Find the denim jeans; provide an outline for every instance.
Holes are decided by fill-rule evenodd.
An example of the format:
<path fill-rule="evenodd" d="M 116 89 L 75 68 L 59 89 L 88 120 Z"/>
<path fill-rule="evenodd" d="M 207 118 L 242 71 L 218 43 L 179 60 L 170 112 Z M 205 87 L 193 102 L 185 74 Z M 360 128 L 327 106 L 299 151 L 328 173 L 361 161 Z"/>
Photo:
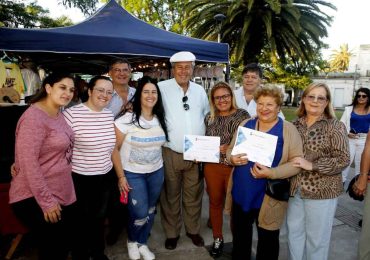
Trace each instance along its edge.
<path fill-rule="evenodd" d="M 156 210 L 156 205 L 160 195 L 164 179 L 164 172 L 163 167 L 151 173 L 136 173 L 125 171 L 126 178 L 131 188 L 132 188 L 129 193 L 128 202 L 129 219 L 128 224 L 128 239 L 132 242 L 137 242 L 140 244 L 146 244 L 150 232 L 154 222 L 154 217 Z"/>

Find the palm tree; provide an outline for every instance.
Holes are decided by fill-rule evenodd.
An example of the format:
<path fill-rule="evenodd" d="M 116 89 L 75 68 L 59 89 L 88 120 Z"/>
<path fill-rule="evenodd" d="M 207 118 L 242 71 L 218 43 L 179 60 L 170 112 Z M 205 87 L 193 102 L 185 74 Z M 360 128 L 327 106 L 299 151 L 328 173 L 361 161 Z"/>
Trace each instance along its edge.
<path fill-rule="evenodd" d="M 221 38 L 222 42 L 230 43 L 231 53 L 235 56 L 236 60 L 245 64 L 253 61 L 257 61 L 263 50 L 277 53 L 279 59 L 285 61 L 286 55 L 290 56 L 295 55 L 306 61 L 310 61 L 315 49 L 320 48 L 323 44 L 321 39 L 327 35 L 327 31 L 326 26 L 330 25 L 332 18 L 320 10 L 320 6 L 326 7 L 336 10 L 335 6 L 328 2 L 319 0 L 241 0 L 237 1 L 223 0 L 200 0 L 196 1 L 192 1 L 185 7 L 189 17 L 186 21 L 186 25 L 189 30 L 193 32 L 191 36 L 212 40 L 216 39 L 217 31 L 217 25 L 213 16 L 220 13 L 226 16 L 221 28 L 222 33 Z"/>
<path fill-rule="evenodd" d="M 350 59 L 353 54 L 349 49 L 348 44 L 342 44 L 338 50 L 332 50 L 332 55 L 331 53 L 329 62 L 330 66 L 330 70 L 332 71 L 336 71 L 343 72 L 347 70 L 348 70 L 349 63 Z"/>

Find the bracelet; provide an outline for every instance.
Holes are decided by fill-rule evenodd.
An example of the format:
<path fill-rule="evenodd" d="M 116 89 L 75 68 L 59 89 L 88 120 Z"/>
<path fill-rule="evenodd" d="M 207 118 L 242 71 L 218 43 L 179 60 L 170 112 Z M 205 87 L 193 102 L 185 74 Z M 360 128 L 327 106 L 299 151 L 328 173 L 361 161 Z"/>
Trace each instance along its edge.
<path fill-rule="evenodd" d="M 368 173 L 361 173 L 358 175 L 368 175 Z"/>
<path fill-rule="evenodd" d="M 121 175 L 123 176 L 118 177 L 118 179 L 125 178 L 127 177 L 125 175 Z"/>

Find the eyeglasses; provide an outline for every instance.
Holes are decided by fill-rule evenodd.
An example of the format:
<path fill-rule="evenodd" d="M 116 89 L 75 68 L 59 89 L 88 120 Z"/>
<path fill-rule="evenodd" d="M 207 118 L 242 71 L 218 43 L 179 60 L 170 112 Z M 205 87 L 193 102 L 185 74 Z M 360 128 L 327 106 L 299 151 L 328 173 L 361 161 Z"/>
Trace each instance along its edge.
<path fill-rule="evenodd" d="M 360 98 L 367 98 L 368 96 L 364 94 L 359 94 L 355 97 Z"/>
<path fill-rule="evenodd" d="M 128 73 L 131 71 L 129 69 L 125 69 L 113 68 L 113 72 L 118 73 Z"/>
<path fill-rule="evenodd" d="M 183 105 L 184 110 L 186 111 L 190 109 L 190 108 L 189 104 L 185 103 L 188 101 L 188 97 L 186 96 L 185 95 L 182 99 Z"/>
<path fill-rule="evenodd" d="M 230 101 L 231 99 L 231 94 L 224 94 L 226 95 L 218 96 L 214 96 L 213 99 L 218 102 L 221 102 L 222 100 L 225 101 Z"/>
<path fill-rule="evenodd" d="M 109 96 L 112 96 L 113 95 L 113 91 L 109 90 L 106 90 L 102 88 L 95 88 L 92 90 L 96 90 L 99 94 L 103 94 L 103 95 L 105 94 Z"/>
<path fill-rule="evenodd" d="M 327 100 L 327 98 L 323 96 L 319 96 L 309 95 L 305 97 L 308 101 L 312 102 L 316 101 L 315 102 L 321 103 L 319 104 L 324 104 Z"/>

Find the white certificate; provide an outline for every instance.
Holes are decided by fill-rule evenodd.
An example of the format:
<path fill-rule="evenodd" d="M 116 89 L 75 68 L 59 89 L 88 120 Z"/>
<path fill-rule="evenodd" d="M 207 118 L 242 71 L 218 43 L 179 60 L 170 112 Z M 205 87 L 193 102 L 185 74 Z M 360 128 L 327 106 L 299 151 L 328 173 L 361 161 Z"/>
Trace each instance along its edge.
<path fill-rule="evenodd" d="M 208 162 L 219 163 L 220 153 L 220 137 L 209 136 L 189 135 L 184 135 L 184 141 L 183 152 L 184 160 L 190 160 L 194 161 L 195 160 L 201 162 Z"/>
<path fill-rule="evenodd" d="M 244 127 L 239 126 L 237 133 L 237 138 L 232 151 L 231 155 L 234 155 L 242 153 L 246 153 L 248 160 L 253 162 L 257 162 L 268 167 L 271 167 L 275 154 L 278 137 L 273 135 L 251 129 Z"/>

